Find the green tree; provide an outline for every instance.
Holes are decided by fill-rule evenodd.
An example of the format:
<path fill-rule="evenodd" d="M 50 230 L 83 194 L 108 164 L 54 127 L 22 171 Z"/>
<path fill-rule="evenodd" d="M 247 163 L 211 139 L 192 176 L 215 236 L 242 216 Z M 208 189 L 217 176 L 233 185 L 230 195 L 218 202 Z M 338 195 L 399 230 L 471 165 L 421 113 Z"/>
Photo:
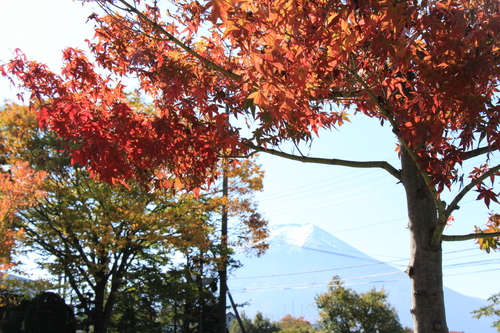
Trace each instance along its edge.
<path fill-rule="evenodd" d="M 160 331 L 166 324 L 177 328 L 177 332 L 197 332 L 200 318 L 200 307 L 202 307 L 203 332 L 216 332 L 218 316 L 218 303 L 214 291 L 208 286 L 202 286 L 200 291 L 198 284 L 191 281 L 191 276 L 187 275 L 188 270 L 184 267 L 166 272 L 158 267 L 147 266 L 139 270 L 128 271 L 126 284 L 119 296 L 111 324 L 111 328 L 120 333 L 134 332 L 144 332 L 151 333 Z"/>
<path fill-rule="evenodd" d="M 64 151 L 68 144 L 59 140 L 52 134 L 38 128 L 33 114 L 26 108 L 8 105 L 2 109 L 1 119 L 3 144 L 6 150 L 4 155 L 7 160 L 15 158 L 27 161 L 34 168 L 48 173 L 41 187 L 47 194 L 36 207 L 19 211 L 16 227 L 25 231 L 25 248 L 43 255 L 41 266 L 56 276 L 62 276 L 78 300 L 86 315 L 94 326 L 95 332 L 106 332 L 116 300 L 130 269 L 140 270 L 146 258 L 153 258 L 158 264 L 167 265 L 172 249 L 202 246 L 207 240 L 206 233 L 210 231 L 205 219 L 204 205 L 197 201 L 194 195 L 179 197 L 171 191 L 151 190 L 133 183 L 112 185 L 107 183 L 99 183 L 89 177 L 88 172 L 77 164 L 72 164 Z"/>
<path fill-rule="evenodd" d="M 480 308 L 480 309 L 473 311 L 474 317 L 479 319 L 480 318 L 484 316 L 491 317 L 495 318 L 496 319 L 492 326 L 493 327 L 497 328 L 498 332 L 500 332 L 500 307 L 499 309 L 500 301 L 500 293 L 496 294 L 495 294 L 488 298 L 488 300 L 492 303 L 488 305 Z"/>
<path fill-rule="evenodd" d="M 251 319 L 243 312 L 241 313 L 240 314 L 240 318 L 245 330 L 247 333 L 254 329 L 254 327 Z M 230 333 L 241 333 L 244 331 L 242 331 L 239 323 L 238 320 L 233 320 L 230 325 L 229 332 Z"/>
<path fill-rule="evenodd" d="M 148 333 L 161 332 L 163 323 L 170 323 L 171 315 L 161 319 L 161 311 L 172 307 L 170 303 L 174 301 L 175 298 L 173 290 L 178 288 L 170 272 L 163 272 L 156 262 L 149 261 L 140 267 L 132 267 L 127 273 L 127 278 L 122 289 L 119 293 L 110 326 L 111 329 L 119 333 L 136 332 L 148 332 Z M 147 265 L 152 262 L 151 266 Z M 185 298 L 189 298 L 187 294 Z"/>
<path fill-rule="evenodd" d="M 321 324 L 325 333 L 327 332 L 336 333 L 350 333 L 354 332 L 365 333 L 402 333 L 406 332 L 399 322 L 396 310 L 387 302 L 387 295 L 383 290 L 379 291 L 373 289 L 367 292 L 359 294 L 352 290 L 343 286 L 343 283 L 336 275 L 329 284 L 328 291 L 320 295 L 316 299 L 317 306 L 320 310 Z"/>
<path fill-rule="evenodd" d="M 221 207 L 226 206 L 231 214 L 238 215 L 237 229 L 245 235 L 230 243 L 235 246 L 244 244 L 260 253 L 267 247 L 262 242 L 266 235 L 266 222 L 257 213 L 255 204 L 251 200 L 251 192 L 262 186 L 262 175 L 255 164 L 245 161 L 227 172 L 232 180 L 230 189 L 234 196 L 222 197 L 216 188 L 197 195 L 142 186 L 136 183 L 119 184 L 99 183 L 89 177 L 89 173 L 78 164 L 72 164 L 65 150 L 71 144 L 57 139 L 53 134 L 38 128 L 33 113 L 27 108 L 9 104 L 3 108 L 0 117 L 5 160 L 20 159 L 27 161 L 34 168 L 48 173 L 41 188 L 48 195 L 39 201 L 36 207 L 20 211 L 15 226 L 26 233 L 25 245 L 27 249 L 44 255 L 42 266 L 54 275 L 63 277 L 74 293 L 85 313 L 97 332 L 105 332 L 110 323 L 113 309 L 121 292 L 131 293 L 127 283 L 137 283 L 154 268 L 158 275 L 161 267 L 168 264 L 173 251 L 179 252 L 190 258 L 206 263 L 205 270 L 210 264 L 215 272 L 220 254 L 220 241 L 215 234 Z M 145 293 L 136 291 L 134 298 L 147 304 Z M 159 302 L 151 298 L 151 306 Z M 184 275 L 189 276 L 189 266 Z"/>
<path fill-rule="evenodd" d="M 268 318 L 263 316 L 262 312 L 257 312 L 257 313 L 253 321 L 253 323 L 255 327 L 255 333 L 271 333 L 278 332 L 280 329 L 278 324 L 273 322 Z"/>
<path fill-rule="evenodd" d="M 268 318 L 263 316 L 262 312 L 257 312 L 253 320 L 253 321 L 243 313 L 241 315 L 241 319 L 246 332 L 247 333 L 270 333 L 279 332 L 280 329 L 278 323 L 274 323 Z M 231 323 L 229 333 L 242 333 L 242 331 L 237 320 L 233 320 Z"/>

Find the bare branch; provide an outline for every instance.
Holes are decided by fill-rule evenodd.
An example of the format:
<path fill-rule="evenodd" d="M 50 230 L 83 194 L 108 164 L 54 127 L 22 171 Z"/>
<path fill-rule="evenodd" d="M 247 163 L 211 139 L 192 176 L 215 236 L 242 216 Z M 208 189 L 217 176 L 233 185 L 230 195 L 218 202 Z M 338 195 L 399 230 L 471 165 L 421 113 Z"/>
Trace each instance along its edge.
<path fill-rule="evenodd" d="M 494 232 L 490 233 L 474 233 L 463 235 L 442 235 L 441 240 L 446 241 L 461 241 L 475 239 L 482 239 L 487 238 L 500 237 L 500 232 Z"/>
<path fill-rule="evenodd" d="M 400 180 L 400 171 L 395 168 L 387 162 L 383 161 L 353 161 L 337 159 L 333 159 L 321 158 L 305 156 L 299 156 L 287 153 L 272 149 L 268 149 L 254 145 L 254 144 L 247 142 L 245 146 L 253 150 L 266 153 L 288 159 L 302 162 L 307 163 L 324 164 L 331 165 L 335 165 L 358 168 L 380 168 L 385 170 L 398 180 Z"/>

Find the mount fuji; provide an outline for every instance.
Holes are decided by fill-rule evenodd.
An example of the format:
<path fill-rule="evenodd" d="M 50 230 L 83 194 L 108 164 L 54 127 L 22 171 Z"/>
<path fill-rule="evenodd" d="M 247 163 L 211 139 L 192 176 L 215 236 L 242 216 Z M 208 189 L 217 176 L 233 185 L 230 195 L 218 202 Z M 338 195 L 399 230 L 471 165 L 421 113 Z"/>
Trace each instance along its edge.
<path fill-rule="evenodd" d="M 301 225 L 294 224 L 274 227 L 268 240 L 270 246 L 267 252 L 259 258 L 239 255 L 235 258 L 243 264 L 228 280 L 228 286 L 236 304 L 247 304 L 240 311 L 244 311 L 251 319 L 258 312 L 274 321 L 278 321 L 288 313 L 296 317 L 303 316 L 310 322 L 317 322 L 319 315 L 315 303 L 316 296 L 327 291 L 327 286 L 333 275 L 338 275 L 347 287 L 359 292 L 365 292 L 375 287 L 378 291 L 383 288 L 389 295 L 389 301 L 398 311 L 399 319 L 403 326 L 412 327 L 411 309 L 411 291 L 410 280 L 404 272 L 386 263 L 381 262 L 359 251 L 320 228 L 311 224 Z M 493 320 L 484 317 L 479 320 L 472 317 L 471 312 L 487 304 L 486 300 L 463 295 L 448 288 L 444 288 L 448 325 L 450 330 L 468 333 L 482 332 L 489 333 L 497 332 L 491 326 Z"/>

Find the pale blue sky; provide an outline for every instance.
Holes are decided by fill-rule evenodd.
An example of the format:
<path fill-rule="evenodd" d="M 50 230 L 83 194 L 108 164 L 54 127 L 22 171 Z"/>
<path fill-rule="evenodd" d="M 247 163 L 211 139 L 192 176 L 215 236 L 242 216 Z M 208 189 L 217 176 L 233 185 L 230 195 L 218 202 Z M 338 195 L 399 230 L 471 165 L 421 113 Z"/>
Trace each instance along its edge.
<path fill-rule="evenodd" d="M 313 223 L 360 250 L 382 261 L 402 260 L 397 262 L 401 270 L 406 265 L 409 251 L 405 196 L 401 185 L 385 171 L 376 169 L 363 170 L 340 167 L 314 165 L 288 161 L 271 156 L 261 155 L 261 162 L 266 172 L 265 191 L 257 196 L 262 211 L 272 225 L 294 223 Z M 0 61 L 4 62 L 11 58 L 14 48 L 20 48 L 32 59 L 46 63 L 56 72 L 60 67 L 61 51 L 66 46 L 86 48 L 84 40 L 93 37 L 92 24 L 84 24 L 92 6 L 88 3 L 83 9 L 81 3 L 68 0 L 0 0 Z M 389 128 L 380 126 L 377 121 L 363 116 L 356 116 L 352 123 L 341 127 L 338 131 L 321 133 L 321 139 L 315 140 L 309 153 L 313 156 L 359 160 L 385 160 L 397 167 L 399 163 L 395 150 L 395 139 Z M 499 277 L 500 253 L 487 254 L 478 250 L 473 241 L 443 244 L 445 285 L 467 295 L 485 298 L 500 291 L 500 287 L 495 283 Z M 465 198 L 455 216 L 455 222 L 445 233 L 454 234 L 473 232 L 473 224 L 482 225 L 486 220 L 488 209 L 481 203 L 474 202 L 474 194 Z M 15 98 L 16 91 L 11 90 L 7 81 L 0 78 L 0 98 Z"/>

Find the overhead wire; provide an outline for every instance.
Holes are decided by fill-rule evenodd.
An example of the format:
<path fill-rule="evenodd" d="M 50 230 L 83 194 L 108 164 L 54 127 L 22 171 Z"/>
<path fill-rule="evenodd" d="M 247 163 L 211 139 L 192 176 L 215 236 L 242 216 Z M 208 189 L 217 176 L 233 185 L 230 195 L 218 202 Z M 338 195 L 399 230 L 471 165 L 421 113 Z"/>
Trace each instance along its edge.
<path fill-rule="evenodd" d="M 307 271 L 288 273 L 264 275 L 245 277 L 235 277 L 234 280 L 255 279 L 267 279 L 271 278 L 319 273 L 344 270 L 355 268 L 386 264 L 391 264 L 402 261 L 408 261 L 410 258 L 402 258 L 400 259 L 385 261 L 380 261 L 364 264 L 355 265 L 326 269 Z M 312 281 L 310 282 L 273 286 L 264 286 L 244 288 L 235 292 L 263 291 L 270 289 L 290 289 L 312 287 L 327 286 L 330 281 Z M 489 259 L 444 265 L 443 268 L 447 269 L 452 267 L 481 265 L 500 264 L 500 259 L 489 260 Z M 349 281 L 391 275 L 403 274 L 406 272 L 402 271 L 398 271 L 358 276 L 342 278 L 342 281 Z M 349 283 L 344 285 L 374 284 L 397 281 L 408 279 L 406 278 L 388 280 L 372 281 L 367 281 L 356 283 Z M 472 272 L 449 274 L 443 274 L 446 276 L 453 276 L 477 273 L 497 270 L 499 269 L 492 269 L 488 270 L 483 270 Z M 477 248 L 469 248 L 467 249 L 463 249 L 444 252 L 443 255 L 451 254 L 475 250 Z M 306 247 L 300 247 L 307 250 L 311 250 L 336 255 L 340 254 L 337 252 L 329 251 Z M 346 255 L 346 256 L 358 259 L 367 259 L 357 256 L 352 256 Z M 293 244 L 287 244 L 285 241 L 280 243 L 291 246 L 298 246 Z M 451 258 L 452 261 L 458 258 Z"/>
<path fill-rule="evenodd" d="M 295 284 L 281 285 L 275 286 L 253 287 L 243 288 L 244 291 L 252 291 L 268 289 L 277 288 L 281 289 L 282 288 L 286 289 L 289 288 L 301 286 L 321 284 L 327 284 L 331 282 L 333 280 L 328 280 L 326 281 L 320 281 L 301 283 Z M 402 272 L 391 272 L 387 273 L 376 274 L 361 276 L 346 278 L 341 279 L 341 281 L 350 281 L 360 279 L 370 278 L 374 277 L 394 275 L 404 273 Z"/>
<path fill-rule="evenodd" d="M 271 206 L 276 207 L 282 203 L 289 203 L 294 201 L 301 200 L 304 206 L 308 206 L 308 208 L 320 208 L 358 199 L 362 197 L 373 196 L 371 201 L 380 200 L 386 200 L 387 196 L 376 195 L 386 191 L 386 190 L 371 191 L 370 193 L 359 196 L 344 198 L 338 202 L 332 202 L 325 204 L 313 205 L 323 201 L 337 197 L 369 190 L 374 188 L 378 188 L 387 182 L 379 182 L 373 185 L 367 186 L 366 185 L 366 180 L 360 180 L 356 175 L 364 171 L 363 176 L 368 176 L 378 170 L 370 170 L 370 171 L 358 169 L 324 181 L 316 182 L 282 191 L 272 194 L 264 194 L 259 197 L 259 201 L 265 201 L 265 206 Z M 336 268 L 303 272 L 277 274 L 265 276 L 243 277 L 238 279 L 254 279 L 325 272 L 359 267 L 376 265 L 378 263 L 370 263 L 368 264 L 356 265 Z M 445 270 L 458 268 L 479 266 L 496 264 L 496 261 L 486 260 L 476 260 L 467 262 L 448 264 L 442 265 Z M 334 234 L 355 231 L 359 230 L 391 223 L 403 221 L 406 217 L 393 219 L 361 226 L 334 231 Z M 313 191 L 322 198 L 315 197 L 304 203 L 304 193 L 309 193 Z M 399 262 L 408 261 L 410 258 L 403 258 L 386 261 L 381 261 L 380 264 L 385 263 L 395 265 Z M 398 232 L 381 235 L 374 235 L 362 239 L 358 238 L 358 242 L 371 238 L 403 233 L 409 231 L 403 230 Z M 445 276 L 452 276 L 470 274 L 495 270 L 495 269 L 463 273 L 445 274 Z M 472 250 L 477 250 L 475 248 L 443 252 L 444 255 Z M 460 260 L 469 257 L 473 257 L 474 255 L 452 258 L 447 258 L 443 261 Z M 291 214 L 279 214 L 283 209 L 277 208 L 267 212 L 274 212 L 275 217 L 277 211 L 280 217 Z M 322 189 L 326 187 L 333 188 L 331 190 L 318 192 L 318 189 Z M 477 201 L 472 199 L 461 203 L 463 205 Z M 347 192 L 339 193 L 346 188 L 351 190 Z M 328 250 L 313 250 L 328 253 Z M 309 215 L 309 212 L 305 211 L 301 215 Z M 339 187 L 342 183 L 348 183 L 348 185 Z M 294 173 L 302 173 L 302 169 Z M 285 174 L 279 178 L 287 178 Z M 392 274 L 399 274 L 404 272 L 401 271 Z M 356 188 L 359 184 L 365 186 Z M 295 211 L 292 216 L 298 216 Z M 472 217 L 478 215 L 482 214 L 474 214 Z M 386 282 L 390 280 L 383 280 L 382 282 Z M 330 192 L 330 196 L 325 197 Z M 338 255 L 338 253 L 331 253 Z M 349 255 L 342 255 L 348 257 Z"/>

